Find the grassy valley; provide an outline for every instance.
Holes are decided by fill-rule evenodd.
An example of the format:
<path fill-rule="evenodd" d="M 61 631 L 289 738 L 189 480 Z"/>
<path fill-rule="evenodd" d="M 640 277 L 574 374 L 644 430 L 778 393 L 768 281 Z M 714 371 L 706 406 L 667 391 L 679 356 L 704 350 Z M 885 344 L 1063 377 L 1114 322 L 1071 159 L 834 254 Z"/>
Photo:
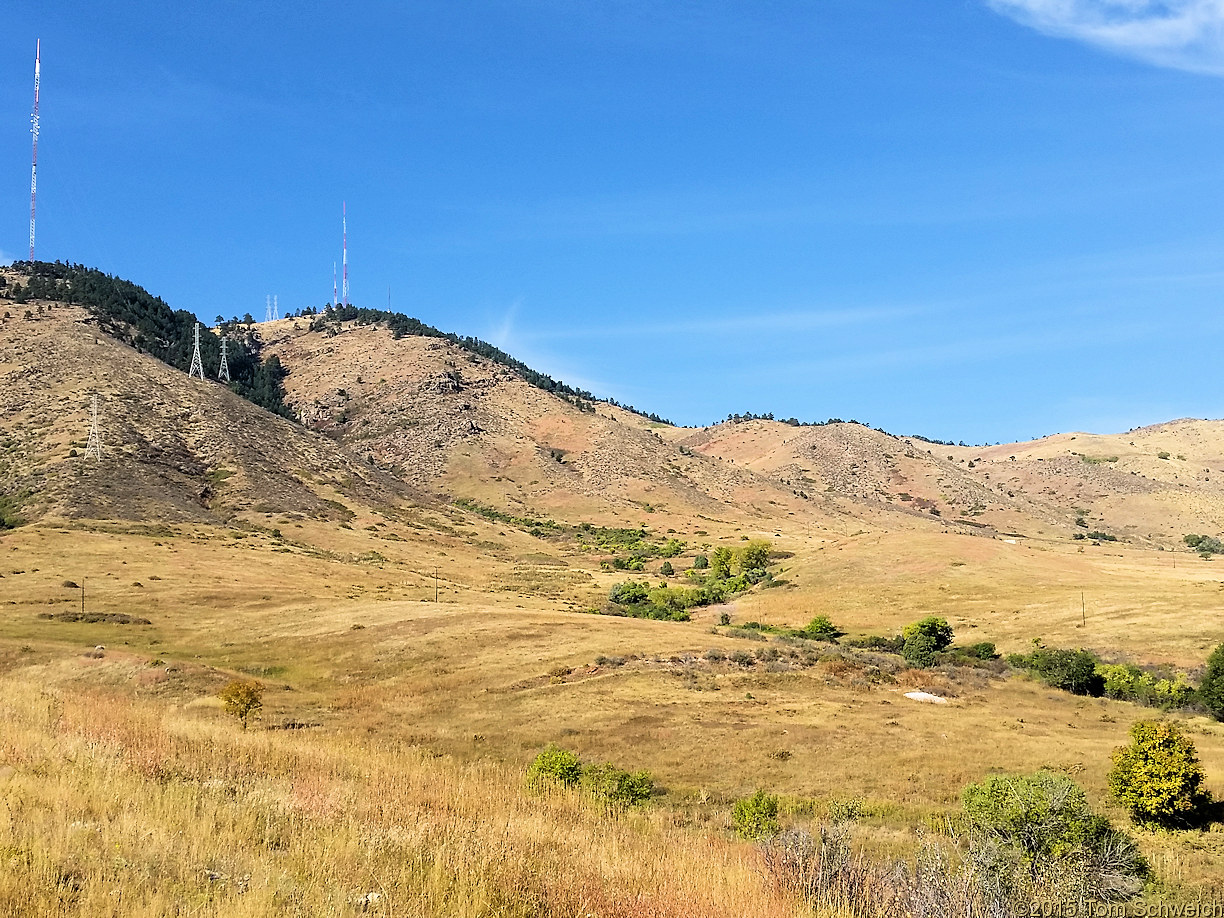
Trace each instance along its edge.
<path fill-rule="evenodd" d="M 733 807 L 760 788 L 777 797 L 780 829 L 842 826 L 854 864 L 921 866 L 919 851 L 941 850 L 949 875 L 971 862 L 961 790 L 994 775 L 1049 771 L 1075 780 L 1095 810 L 1131 834 L 1151 869 L 1137 903 L 1214 902 L 1224 896 L 1224 822 L 1178 833 L 1136 829 L 1106 786 L 1111 754 L 1138 720 L 1170 722 L 1193 740 L 1215 797 L 1224 796 L 1224 726 L 1200 708 L 1165 710 L 1060 690 L 997 659 L 944 656 L 922 667 L 884 645 L 912 622 L 934 615 L 950 623 L 956 646 L 991 642 L 1002 656 L 1046 647 L 1090 650 L 1105 662 L 1169 668 L 1195 681 L 1220 637 L 1224 568 L 1182 538 L 1224 531 L 1224 421 L 1182 421 L 1116 435 L 1066 434 L 1031 443 L 955 448 L 839 422 L 807 428 L 761 419 L 685 429 L 528 380 L 512 366 L 442 338 L 354 320 L 284 319 L 251 327 L 259 355 L 281 364 L 287 419 L 214 382 L 201 382 L 108 332 L 79 304 L 12 293 L 13 272 L 0 296 L 0 490 L 6 501 L 0 540 L 0 788 L 10 818 L 0 825 L 0 911 L 13 914 L 126 915 L 748 916 L 920 914 L 883 901 L 902 881 L 877 879 L 861 910 L 832 894 L 806 898 L 774 848 L 735 832 Z M 609 599 L 618 584 L 690 589 L 710 581 L 710 560 L 768 541 L 767 574 L 672 622 L 634 617 Z M 646 805 L 619 807 L 581 788 L 527 781 L 527 766 L 552 742 L 591 763 L 650 773 L 655 789 Z M 217 692 L 236 679 L 261 683 L 263 708 L 247 730 L 225 711 Z M 104 458 L 84 457 L 92 394 L 99 393 Z M 833 641 L 803 630 L 822 615 L 840 632 Z"/>

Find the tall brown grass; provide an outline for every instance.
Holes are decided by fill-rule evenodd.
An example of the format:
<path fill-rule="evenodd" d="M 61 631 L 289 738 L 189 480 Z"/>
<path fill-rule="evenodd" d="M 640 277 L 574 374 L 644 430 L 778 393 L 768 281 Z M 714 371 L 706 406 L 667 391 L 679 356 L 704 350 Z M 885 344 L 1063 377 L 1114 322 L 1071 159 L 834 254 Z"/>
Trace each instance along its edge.
<path fill-rule="evenodd" d="M 95 690 L 68 696 L 11 677 L 0 685 L 0 798 L 5 806 L 0 831 L 0 915 L 110 916 L 221 915 L 239 918 L 286 915 L 505 916 L 602 916 L 613 918 L 807 915 L 799 900 L 772 884 L 757 849 L 724 838 L 673 828 L 651 815 L 611 811 L 571 792 L 530 793 L 518 772 L 493 763 L 462 764 L 390 742 L 301 731 L 239 731 L 234 725 L 201 721 L 190 713 Z"/>

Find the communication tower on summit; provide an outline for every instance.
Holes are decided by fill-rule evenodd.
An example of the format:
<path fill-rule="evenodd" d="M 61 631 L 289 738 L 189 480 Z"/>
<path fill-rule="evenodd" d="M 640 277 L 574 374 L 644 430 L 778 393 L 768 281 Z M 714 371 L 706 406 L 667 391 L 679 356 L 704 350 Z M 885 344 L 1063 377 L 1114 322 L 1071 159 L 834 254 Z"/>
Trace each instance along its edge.
<path fill-rule="evenodd" d="M 35 257 L 35 225 L 36 203 L 37 173 L 37 158 L 39 131 L 39 95 L 40 73 L 40 40 L 37 40 L 34 85 L 34 102 L 31 122 L 33 139 L 32 156 L 30 219 L 29 250 L 29 258 L 32 262 Z"/>
<path fill-rule="evenodd" d="M 349 305 L 349 284 L 347 258 L 347 229 L 346 202 L 342 202 L 342 242 L 343 284 L 342 288 L 343 298 L 343 302 L 346 307 Z"/>
<path fill-rule="evenodd" d="M 200 331 L 200 323 L 196 321 L 194 331 L 194 343 L 192 360 L 189 372 L 189 376 L 197 377 L 202 380 L 205 380 L 200 353 L 199 333 Z"/>
<path fill-rule="evenodd" d="M 91 426 L 85 453 L 85 458 L 94 458 L 101 462 L 102 456 L 102 449 L 98 418 L 98 396 L 95 392 L 92 397 L 91 414 Z"/>
<path fill-rule="evenodd" d="M 230 371 L 228 367 L 227 352 L 228 336 L 222 335 L 221 340 L 221 354 L 218 375 L 218 379 L 227 382 L 231 381 Z"/>

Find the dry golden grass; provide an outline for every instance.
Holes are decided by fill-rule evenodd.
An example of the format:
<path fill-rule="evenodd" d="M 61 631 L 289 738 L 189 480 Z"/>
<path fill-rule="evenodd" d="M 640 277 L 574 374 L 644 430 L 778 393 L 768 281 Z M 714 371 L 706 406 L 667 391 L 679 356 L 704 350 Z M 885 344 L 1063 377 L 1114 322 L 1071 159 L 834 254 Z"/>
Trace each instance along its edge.
<path fill-rule="evenodd" d="M 31 914 L 345 914 L 361 908 L 393 915 L 785 915 L 800 911 L 765 882 L 756 850 L 732 841 L 726 825 L 732 800 L 761 786 L 785 796 L 788 818 L 803 822 L 843 797 L 863 797 L 862 844 L 879 855 L 911 856 L 921 831 L 946 824 L 964 785 L 991 773 L 1051 767 L 1070 773 L 1117 823 L 1125 818 L 1104 796 L 1109 757 L 1134 721 L 1160 714 L 1128 704 L 1075 698 L 1028 681 L 971 670 L 924 672 L 823 647 L 748 640 L 714 628 L 718 615 L 798 627 L 822 613 L 851 633 L 891 634 L 928 613 L 949 617 L 960 641 L 994 641 L 1004 650 L 1023 650 L 1033 640 L 1193 669 L 1216 643 L 1224 574 L 1192 555 L 1111 544 L 1081 547 L 1058 533 L 1008 542 L 948 530 L 942 521 L 828 497 L 800 504 L 741 474 L 704 459 L 685 463 L 687 478 L 722 494 L 713 505 L 664 469 L 670 484 L 634 479 L 611 505 L 597 489 L 558 486 L 572 471 L 539 452 L 536 440 L 576 452 L 614 416 L 635 428 L 623 444 L 644 449 L 653 425 L 601 407 L 603 418 L 550 416 L 541 393 L 512 387 L 488 399 L 515 423 L 478 443 L 451 442 L 435 480 L 490 504 L 570 522 L 643 523 L 688 543 L 678 571 L 699 551 L 763 536 L 789 554 L 775 570 L 783 586 L 751 592 L 682 624 L 582 615 L 623 578 L 659 581 L 657 559 L 641 576 L 600 570 L 601 556 L 464 513 L 440 500 L 421 506 L 364 504 L 344 482 L 306 471 L 313 493 L 352 514 L 344 525 L 292 511 L 242 507 L 229 525 L 45 521 L 0 535 L 0 785 L 10 818 L 0 826 L 0 911 Z M 610 815 L 575 795 L 527 796 L 521 768 L 550 740 L 589 759 L 651 770 L 663 791 L 647 814 Z M 1216 894 L 1224 883 L 1224 832 L 1140 839 L 1166 887 Z M 1119 459 L 1150 477 L 1181 475 L 1152 449 L 1176 441 L 1200 465 L 1219 451 L 1182 428 L 1135 436 L 1136 447 Z M 263 723 L 244 736 L 219 708 L 214 692 L 237 675 L 267 683 Z M 1217 796 L 1224 795 L 1224 726 L 1184 717 Z M 76 608 L 81 596 L 63 581 L 85 582 L 88 609 L 149 617 L 151 626 L 65 623 L 37 616 Z M 1037 443 L 1028 459 L 1110 450 L 1112 441 Z M 342 383 L 372 406 L 381 396 L 377 365 Z M 703 657 L 766 647 L 782 656 L 747 667 Z M 1154 513 L 1166 529 L 1193 509 L 1187 500 L 1168 512 L 1131 500 L 1127 513 Z M 948 696 L 948 706 L 919 705 L 902 697 L 911 688 Z M 612 439 L 587 457 L 595 466 L 621 447 Z M 429 373 L 448 356 L 418 346 Z M 70 444 L 61 437 L 46 447 L 59 463 Z"/>
<path fill-rule="evenodd" d="M 395 742 L 267 731 L 245 733 L 174 710 L 95 691 L 66 695 L 11 677 L 3 682 L 0 791 L 9 818 L 0 824 L 0 912 L 10 915 L 337 915 L 361 913 L 410 916 L 573 915 L 785 916 L 802 913 L 766 881 L 757 852 L 749 846 L 673 829 L 657 816 L 613 814 L 571 793 L 527 794 L 518 771 L 486 763 L 460 764 Z"/>

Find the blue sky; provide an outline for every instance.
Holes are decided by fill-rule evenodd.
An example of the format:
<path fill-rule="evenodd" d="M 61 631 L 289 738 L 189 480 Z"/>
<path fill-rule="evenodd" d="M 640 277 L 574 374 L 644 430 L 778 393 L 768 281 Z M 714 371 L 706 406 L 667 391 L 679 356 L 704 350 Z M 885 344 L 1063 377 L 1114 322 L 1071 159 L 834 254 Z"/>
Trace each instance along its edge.
<path fill-rule="evenodd" d="M 444 329 L 485 338 L 557 378 L 691 425 L 749 410 L 805 419 L 856 418 L 894 432 L 973 442 L 1007 441 L 1074 429 L 1108 432 L 1182 416 L 1221 416 L 1214 384 L 1224 313 L 1224 6 L 1220 0 L 972 0 L 921 4 L 886 0 L 486 0 L 345 4 L 8 2 L 0 35 L 0 259 L 27 254 L 33 44 L 43 42 L 37 257 L 85 263 L 132 280 L 199 316 L 262 314 L 266 294 L 277 293 L 282 310 L 328 302 L 340 246 L 340 203 L 347 200 L 352 301 L 405 312 Z"/>

